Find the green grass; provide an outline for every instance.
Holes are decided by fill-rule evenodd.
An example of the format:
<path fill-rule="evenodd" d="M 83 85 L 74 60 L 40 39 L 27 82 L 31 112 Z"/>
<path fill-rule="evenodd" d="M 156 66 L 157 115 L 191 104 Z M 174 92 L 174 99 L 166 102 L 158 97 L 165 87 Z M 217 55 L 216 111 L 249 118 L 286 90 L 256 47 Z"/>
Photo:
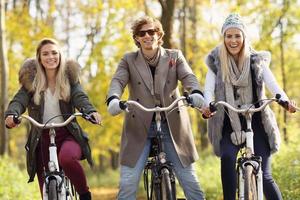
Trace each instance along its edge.
<path fill-rule="evenodd" d="M 280 150 L 281 151 L 273 156 L 272 166 L 273 176 L 279 187 L 282 192 L 283 198 L 285 200 L 300 200 L 300 150 L 299 139 L 294 140 L 294 141 L 287 144 L 283 144 Z M 211 153 L 210 149 L 200 153 L 200 158 L 195 164 L 197 172 L 198 177 L 202 188 L 205 193 L 207 200 L 222 200 L 222 193 L 220 173 L 220 159 Z M 118 188 L 119 170 L 108 170 L 102 173 L 96 172 L 89 174 L 89 181 L 92 187 L 111 187 Z M 141 196 L 145 195 L 142 181 L 141 179 L 139 190 L 139 195 Z M 177 186 L 178 193 L 178 197 L 183 197 L 183 193 L 179 186 Z"/>
<path fill-rule="evenodd" d="M 31 183 L 32 184 L 27 184 L 28 178 L 26 171 L 19 168 L 16 163 L 11 161 L 12 160 L 7 157 L 0 157 L 0 199 L 3 200 L 36 200 L 41 199 L 40 196 L 39 188 L 37 182 Z"/>
<path fill-rule="evenodd" d="M 288 143 L 284 143 L 281 148 L 279 153 L 273 155 L 272 168 L 274 178 L 282 192 L 284 200 L 300 200 L 300 137 L 296 135 L 295 137 L 290 136 L 293 140 Z M 36 179 L 34 183 L 27 184 L 28 177 L 26 170 L 19 168 L 20 160 L 16 160 L 6 157 L 0 157 L 0 200 L 35 200 L 40 199 L 39 187 Z M 207 200 L 222 200 L 222 193 L 220 173 L 220 159 L 211 153 L 211 148 L 200 153 L 200 158 L 195 164 L 199 180 L 202 188 L 205 193 Z M 102 172 L 89 170 L 89 167 L 84 165 L 87 173 L 89 186 L 92 188 L 118 188 L 119 174 L 119 170 L 111 170 L 109 169 Z M 138 195 L 140 197 L 146 196 L 145 195 L 143 184 L 143 178 L 141 178 Z M 183 193 L 179 186 L 177 188 L 178 197 L 184 197 Z"/>
<path fill-rule="evenodd" d="M 273 163 L 273 176 L 279 186 L 280 190 L 282 191 L 283 197 L 284 200 L 299 200 L 300 198 L 300 150 L 299 139 L 298 139 L 291 141 L 287 144 L 282 145 L 282 147 L 278 156 L 274 156 Z"/>

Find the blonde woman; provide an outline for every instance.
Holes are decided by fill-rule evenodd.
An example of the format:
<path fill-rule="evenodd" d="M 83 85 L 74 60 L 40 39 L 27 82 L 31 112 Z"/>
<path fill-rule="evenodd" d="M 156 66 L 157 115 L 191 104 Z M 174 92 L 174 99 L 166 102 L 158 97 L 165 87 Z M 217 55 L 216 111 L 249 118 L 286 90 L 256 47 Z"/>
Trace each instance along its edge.
<path fill-rule="evenodd" d="M 54 39 L 46 38 L 41 40 L 37 47 L 36 54 L 36 59 L 29 59 L 24 62 L 19 73 L 19 79 L 21 87 L 10 103 L 5 114 L 6 118 L 5 122 L 8 128 L 12 128 L 17 126 L 13 120 L 13 115 L 20 116 L 28 107 L 28 112 L 30 116 L 41 123 L 45 123 L 54 116 L 60 115 L 62 116 L 54 118 L 51 122 L 63 122 L 67 116 L 63 114 L 70 114 L 74 112 L 75 108 L 91 115 L 94 119 L 96 123 L 100 124 L 101 118 L 83 90 L 79 82 L 79 75 L 80 65 L 75 61 L 70 60 L 65 61 L 58 44 Z M 92 165 L 91 153 L 86 134 L 82 130 L 77 122 L 75 122 L 64 127 L 56 129 L 56 140 L 59 162 L 66 175 L 70 178 L 80 196 L 80 200 L 89 200 L 91 197 L 85 174 L 79 160 L 86 159 Z M 49 134 L 43 134 L 43 131 L 48 132 L 48 130 L 42 130 L 33 126 L 32 125 L 26 146 L 27 154 L 27 169 L 29 176 L 29 182 L 33 181 L 37 173 L 41 194 L 44 180 L 43 174 L 49 159 L 48 147 L 49 149 Z"/>
<path fill-rule="evenodd" d="M 238 14 L 230 14 L 226 19 L 222 27 L 223 40 L 221 44 L 210 52 L 206 61 L 208 68 L 206 79 L 204 95 L 207 104 L 214 100 L 217 101 L 225 101 L 236 107 L 240 105 L 249 104 L 256 102 L 265 98 L 264 83 L 273 95 L 279 93 L 284 100 L 288 101 L 288 112 L 295 112 L 294 102 L 290 102 L 286 94 L 278 85 L 272 73 L 269 68 L 270 60 L 270 53 L 265 51 L 257 52 L 250 47 L 247 41 L 245 26 L 241 18 Z M 209 137 L 214 149 L 215 154 L 221 158 L 221 174 L 224 200 L 235 200 L 236 192 L 236 174 L 235 170 L 237 153 L 244 143 L 243 141 L 236 141 L 235 136 L 241 134 L 245 131 L 246 126 L 244 117 L 237 114 L 229 110 L 226 112 L 219 111 L 213 115 L 208 108 L 204 108 L 204 113 L 207 117 L 211 117 L 208 122 L 208 129 Z M 266 109 L 253 115 L 252 124 L 254 135 L 254 147 L 256 154 L 262 157 L 263 185 L 265 198 L 269 200 L 278 200 L 282 199 L 280 191 L 271 174 L 271 154 L 278 150 L 280 143 L 280 136 L 278 127 L 273 112 L 267 107 Z"/>

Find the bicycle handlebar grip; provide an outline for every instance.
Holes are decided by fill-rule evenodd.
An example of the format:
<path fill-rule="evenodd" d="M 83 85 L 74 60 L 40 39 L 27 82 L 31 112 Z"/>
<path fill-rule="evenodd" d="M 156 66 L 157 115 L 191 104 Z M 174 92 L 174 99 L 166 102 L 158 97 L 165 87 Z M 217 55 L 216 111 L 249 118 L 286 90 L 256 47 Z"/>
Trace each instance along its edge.
<path fill-rule="evenodd" d="M 290 102 L 279 99 L 281 98 L 281 95 L 280 94 L 276 94 L 275 97 L 277 100 L 278 104 L 287 110 L 288 110 L 289 106 L 288 105 L 290 104 L 288 103 Z"/>
<path fill-rule="evenodd" d="M 21 122 L 18 117 L 17 115 L 13 115 L 13 120 L 15 124 L 20 124 Z"/>
<path fill-rule="evenodd" d="M 213 102 L 212 101 L 209 105 L 210 112 L 214 112 L 218 110 L 217 109 Z"/>
<path fill-rule="evenodd" d="M 125 110 L 127 108 L 126 101 L 120 101 L 119 103 L 119 107 L 123 110 Z"/>

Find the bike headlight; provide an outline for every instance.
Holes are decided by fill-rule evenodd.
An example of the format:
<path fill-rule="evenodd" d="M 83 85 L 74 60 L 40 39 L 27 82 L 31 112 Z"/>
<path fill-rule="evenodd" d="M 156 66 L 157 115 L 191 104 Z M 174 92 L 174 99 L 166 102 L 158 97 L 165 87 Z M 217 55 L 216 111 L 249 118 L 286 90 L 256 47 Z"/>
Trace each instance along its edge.
<path fill-rule="evenodd" d="M 159 157 L 160 163 L 164 164 L 165 162 L 166 164 L 166 153 L 162 152 L 159 154 Z"/>
<path fill-rule="evenodd" d="M 56 166 L 54 162 L 50 161 L 48 164 L 48 168 L 50 172 L 54 172 L 56 170 Z"/>

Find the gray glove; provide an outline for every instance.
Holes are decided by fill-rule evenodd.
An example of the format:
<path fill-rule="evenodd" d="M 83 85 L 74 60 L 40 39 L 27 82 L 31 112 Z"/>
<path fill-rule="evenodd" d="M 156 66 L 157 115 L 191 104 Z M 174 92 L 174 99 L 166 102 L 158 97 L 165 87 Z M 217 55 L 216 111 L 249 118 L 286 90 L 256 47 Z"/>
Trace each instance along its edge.
<path fill-rule="evenodd" d="M 191 100 L 192 106 L 195 107 L 201 108 L 205 103 L 204 99 L 202 95 L 198 93 L 194 93 L 188 96 L 192 99 Z"/>
<path fill-rule="evenodd" d="M 116 98 L 112 100 L 111 100 L 108 106 L 108 112 L 113 116 L 120 114 L 122 111 L 122 110 L 119 105 L 120 100 Z"/>

